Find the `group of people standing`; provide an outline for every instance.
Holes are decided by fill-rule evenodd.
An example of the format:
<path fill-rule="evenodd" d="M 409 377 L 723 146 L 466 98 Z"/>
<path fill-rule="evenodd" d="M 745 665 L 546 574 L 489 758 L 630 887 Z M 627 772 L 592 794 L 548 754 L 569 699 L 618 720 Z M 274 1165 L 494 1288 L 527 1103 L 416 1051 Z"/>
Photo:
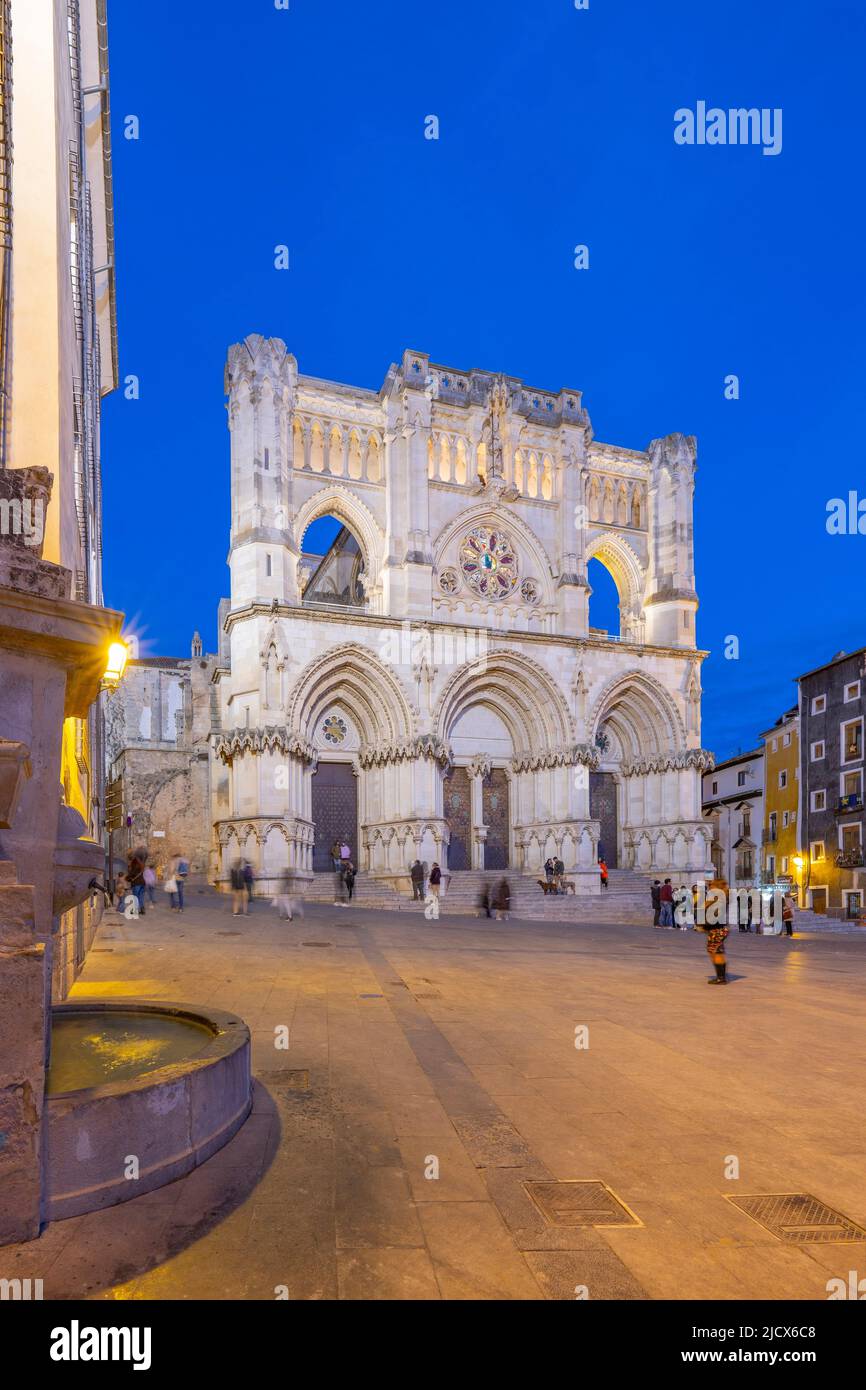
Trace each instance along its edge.
<path fill-rule="evenodd" d="M 125 872 L 119 875 L 116 882 L 114 906 L 119 910 L 137 911 L 137 916 L 144 916 L 148 902 L 152 908 L 156 908 L 156 891 L 162 876 L 162 889 L 170 895 L 170 910 L 182 913 L 184 909 L 184 884 L 189 872 L 189 863 L 182 853 L 174 853 L 169 862 L 167 871 L 163 875 L 162 865 L 152 865 L 146 848 L 140 847 L 128 852 Z M 131 909 L 130 898 L 135 901 L 135 909 Z"/>
<path fill-rule="evenodd" d="M 416 859 L 410 867 L 410 876 L 413 892 L 413 901 L 423 901 L 425 905 L 424 915 L 427 920 L 438 920 L 440 914 L 441 870 L 439 863 L 435 861 L 429 871 L 426 863 Z"/>

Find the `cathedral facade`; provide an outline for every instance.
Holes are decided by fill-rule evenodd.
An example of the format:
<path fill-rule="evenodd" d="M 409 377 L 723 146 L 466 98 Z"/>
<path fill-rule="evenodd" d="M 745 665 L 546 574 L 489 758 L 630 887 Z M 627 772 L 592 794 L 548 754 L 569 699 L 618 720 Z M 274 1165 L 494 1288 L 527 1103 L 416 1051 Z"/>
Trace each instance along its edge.
<path fill-rule="evenodd" d="M 709 871 L 709 830 L 701 816 L 701 774 L 712 763 L 700 740 L 701 652 L 696 649 L 693 539 L 694 439 L 675 433 L 636 451 L 596 442 L 578 390 L 533 391 L 511 376 L 438 367 L 424 353 L 407 351 L 375 391 L 304 376 L 282 341 L 253 335 L 229 349 L 225 380 L 231 448 L 231 599 L 223 603 L 210 774 L 215 880 L 224 885 L 238 856 L 250 860 L 265 889 L 287 869 L 300 882 L 331 866 L 331 844 L 345 840 L 360 871 L 398 884 L 416 857 L 452 872 L 470 868 L 536 873 L 549 856 L 561 856 L 580 893 L 598 892 L 598 849 L 610 865 L 646 873 Z M 620 633 L 616 638 L 590 626 L 587 564 L 595 557 L 612 574 L 619 595 Z M 326 545 L 310 543 L 325 517 L 332 530 Z"/>

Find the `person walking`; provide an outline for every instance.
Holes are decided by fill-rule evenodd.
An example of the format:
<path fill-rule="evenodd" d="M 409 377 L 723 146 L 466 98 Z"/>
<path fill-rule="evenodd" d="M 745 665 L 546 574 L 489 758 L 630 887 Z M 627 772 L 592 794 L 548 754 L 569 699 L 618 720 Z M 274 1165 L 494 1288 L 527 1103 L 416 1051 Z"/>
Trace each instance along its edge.
<path fill-rule="evenodd" d="M 727 984 L 726 971 L 725 941 L 728 935 L 728 926 L 720 925 L 705 928 L 707 936 L 707 951 L 714 966 L 715 974 L 707 980 L 709 984 Z"/>
<path fill-rule="evenodd" d="M 430 877 L 427 894 L 424 899 L 425 904 L 424 917 L 428 920 L 438 920 L 440 914 L 439 879 L 434 885 L 433 874 L 438 872 L 438 865 L 434 864 Z"/>
<path fill-rule="evenodd" d="M 251 905 L 255 880 L 254 872 L 251 863 L 245 859 L 242 866 L 243 880 L 247 895 L 247 908 Z"/>
<path fill-rule="evenodd" d="M 284 869 L 281 875 L 278 890 L 274 900 L 281 918 L 289 921 L 293 920 L 293 910 L 294 906 L 291 895 L 292 885 L 288 869 Z"/>
<path fill-rule="evenodd" d="M 477 903 L 477 916 L 482 917 L 491 918 L 491 906 L 489 885 L 484 884 L 479 893 Z"/>
<path fill-rule="evenodd" d="M 660 926 L 673 928 L 673 891 L 670 878 L 666 878 L 660 890 Z"/>
<path fill-rule="evenodd" d="M 607 890 L 608 886 L 608 879 L 609 875 L 607 866 L 605 861 L 602 858 L 599 862 L 599 869 L 601 885 L 602 889 Z"/>
<path fill-rule="evenodd" d="M 184 885 L 190 869 L 189 860 L 181 853 L 177 853 L 174 859 L 172 868 L 177 885 L 177 909 L 180 914 L 184 911 Z"/>
<path fill-rule="evenodd" d="M 788 890 L 783 897 L 782 906 L 782 920 L 784 927 L 786 936 L 790 938 L 794 936 L 794 922 L 795 904 L 793 896 Z"/>
<path fill-rule="evenodd" d="M 232 894 L 232 915 L 249 915 L 248 908 L 248 895 L 242 860 L 237 859 L 231 869 L 230 874 L 230 883 Z"/>
<path fill-rule="evenodd" d="M 548 891 L 552 891 L 554 886 L 555 863 L 552 857 L 548 857 L 544 865 L 546 880 L 548 887 Z"/>
<path fill-rule="evenodd" d="M 434 862 L 431 869 L 429 879 L 429 894 L 438 900 L 440 896 L 441 886 L 441 869 L 438 862 Z M 436 915 L 438 916 L 438 907 Z"/>
<path fill-rule="evenodd" d="M 413 890 L 413 901 L 418 900 L 423 901 L 424 896 L 423 891 L 423 884 L 424 874 L 423 867 L 420 860 L 416 858 L 410 869 L 410 874 Z"/>
<path fill-rule="evenodd" d="M 555 892 L 560 895 L 563 891 L 563 879 L 565 871 L 565 866 L 561 857 L 557 856 L 554 862 L 554 872 Z"/>
<path fill-rule="evenodd" d="M 143 880 L 146 894 L 150 905 L 155 907 L 155 891 L 157 883 L 157 876 L 155 871 L 151 865 L 145 864 L 143 871 Z"/>
<path fill-rule="evenodd" d="M 503 877 L 496 893 L 495 903 L 496 917 L 497 920 L 508 920 L 510 908 L 510 887 L 507 879 Z"/>
<path fill-rule="evenodd" d="M 660 922 L 661 902 L 660 895 L 661 881 L 655 880 L 651 888 L 651 900 L 653 911 L 653 926 L 658 927 Z"/>
<path fill-rule="evenodd" d="M 351 860 L 347 860 L 344 866 L 342 875 L 345 889 L 347 902 L 351 901 L 353 897 L 354 885 L 356 875 L 356 871 Z"/>
<path fill-rule="evenodd" d="M 128 854 L 127 881 L 137 903 L 140 917 L 145 915 L 145 887 L 144 870 L 147 858 L 147 852 L 143 849 L 138 849 Z"/>

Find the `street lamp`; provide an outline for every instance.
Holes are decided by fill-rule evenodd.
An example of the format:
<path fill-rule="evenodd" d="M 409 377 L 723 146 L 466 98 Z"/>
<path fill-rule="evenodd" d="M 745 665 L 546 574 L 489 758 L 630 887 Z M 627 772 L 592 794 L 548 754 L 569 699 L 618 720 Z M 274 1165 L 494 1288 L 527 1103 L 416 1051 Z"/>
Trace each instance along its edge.
<path fill-rule="evenodd" d="M 102 689 L 113 690 L 117 687 L 123 674 L 129 654 L 129 649 L 125 641 L 119 640 L 110 644 L 107 655 L 106 664 L 101 683 Z"/>

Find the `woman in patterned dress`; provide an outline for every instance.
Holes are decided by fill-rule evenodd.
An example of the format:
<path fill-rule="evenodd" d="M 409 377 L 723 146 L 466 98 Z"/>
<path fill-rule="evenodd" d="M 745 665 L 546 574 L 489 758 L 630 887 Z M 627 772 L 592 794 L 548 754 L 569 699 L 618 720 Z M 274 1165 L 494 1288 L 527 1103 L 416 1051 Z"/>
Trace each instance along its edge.
<path fill-rule="evenodd" d="M 726 971 L 725 942 L 728 935 L 728 928 L 723 925 L 705 928 L 707 936 L 707 951 L 714 965 L 715 975 L 707 980 L 709 984 L 727 984 Z"/>

